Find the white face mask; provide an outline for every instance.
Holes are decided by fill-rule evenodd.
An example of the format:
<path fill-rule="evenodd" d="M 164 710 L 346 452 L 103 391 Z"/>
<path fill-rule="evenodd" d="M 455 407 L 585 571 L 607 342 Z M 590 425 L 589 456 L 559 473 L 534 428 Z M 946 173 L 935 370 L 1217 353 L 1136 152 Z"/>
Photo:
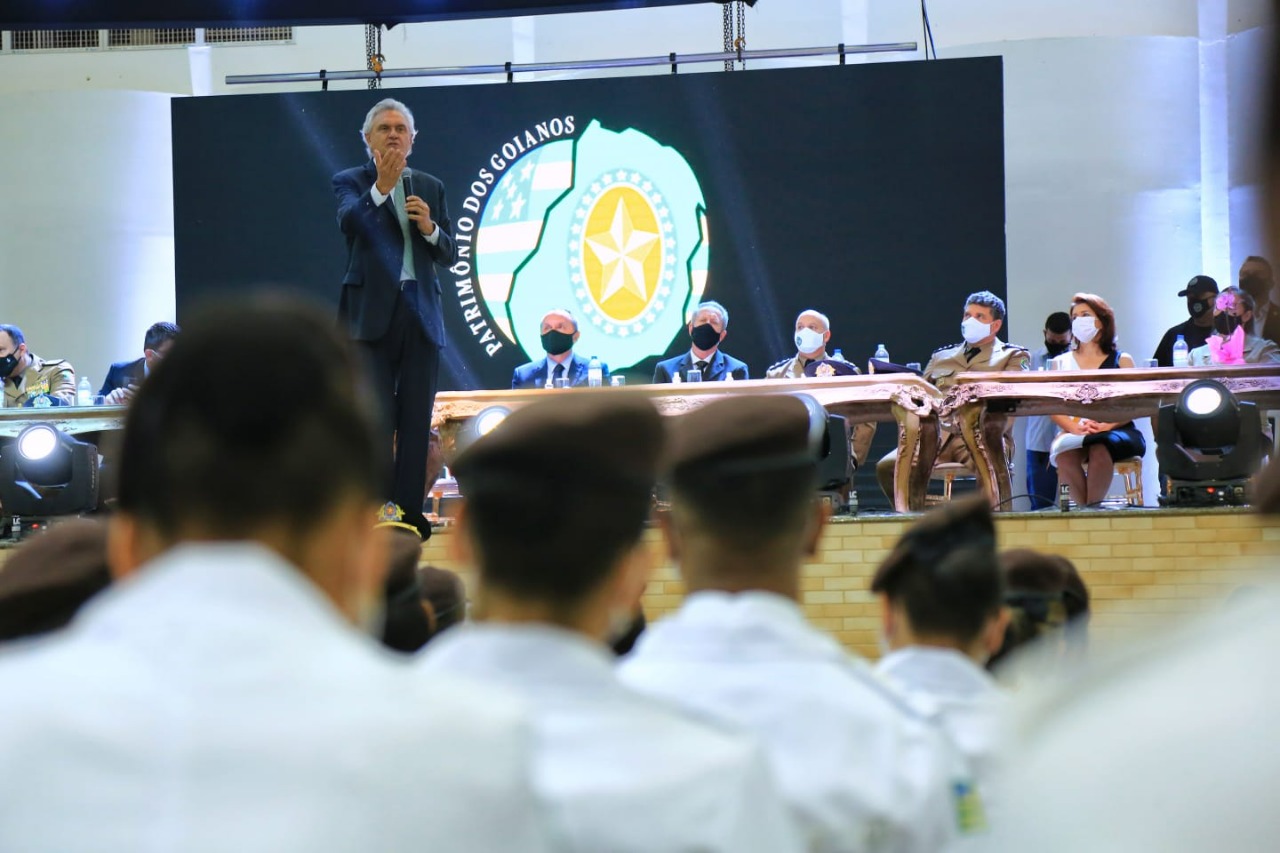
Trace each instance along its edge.
<path fill-rule="evenodd" d="M 822 333 L 809 328 L 802 328 L 796 331 L 794 339 L 798 352 L 803 353 L 810 353 L 818 351 L 822 349 L 824 344 Z"/>
<path fill-rule="evenodd" d="M 1099 330 L 1095 318 L 1088 316 L 1082 316 L 1075 318 L 1072 322 L 1072 333 L 1074 338 L 1081 343 L 1090 343 L 1097 335 Z"/>
<path fill-rule="evenodd" d="M 970 344 L 974 344 L 988 337 L 991 333 L 991 324 L 984 323 L 977 319 L 972 317 L 966 317 L 962 322 L 961 326 L 962 336 L 966 343 Z"/>

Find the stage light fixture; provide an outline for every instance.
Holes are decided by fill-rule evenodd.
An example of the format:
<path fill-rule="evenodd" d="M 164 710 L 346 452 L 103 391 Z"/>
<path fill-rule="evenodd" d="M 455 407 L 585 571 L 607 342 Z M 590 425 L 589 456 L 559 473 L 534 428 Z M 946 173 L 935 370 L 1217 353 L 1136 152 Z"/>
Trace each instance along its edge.
<path fill-rule="evenodd" d="M 1160 406 L 1156 423 L 1157 457 L 1163 476 L 1168 479 L 1167 495 L 1160 500 L 1163 505 L 1203 506 L 1208 505 L 1236 505 L 1245 503 L 1245 483 L 1260 467 L 1263 454 L 1261 417 L 1256 404 L 1239 401 L 1223 383 L 1212 379 L 1201 379 L 1190 383 L 1184 388 L 1177 402 Z"/>
<path fill-rule="evenodd" d="M 511 413 L 511 409 L 505 406 L 495 405 L 483 409 L 463 423 L 456 433 L 454 443 L 454 452 L 459 454 L 480 438 L 496 429 Z"/>
<path fill-rule="evenodd" d="M 53 424 L 41 422 L 26 427 L 11 444 L 0 450 L 0 507 L 8 518 L 21 517 L 26 524 L 32 520 L 77 514 L 95 509 L 98 501 L 99 475 L 98 451 L 95 445 L 79 441 L 57 429 Z"/>

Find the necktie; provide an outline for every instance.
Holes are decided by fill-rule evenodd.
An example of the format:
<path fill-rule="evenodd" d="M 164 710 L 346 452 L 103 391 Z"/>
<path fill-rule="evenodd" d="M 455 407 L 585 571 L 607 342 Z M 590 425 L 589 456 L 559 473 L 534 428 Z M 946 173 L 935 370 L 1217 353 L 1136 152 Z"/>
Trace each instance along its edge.
<path fill-rule="evenodd" d="M 564 378 L 565 369 L 563 364 L 557 364 L 552 374 L 553 384 L 557 380 Z"/>
<path fill-rule="evenodd" d="M 406 201 L 403 191 L 403 185 L 401 181 L 397 181 L 393 189 L 391 199 L 403 238 L 401 281 L 416 279 L 413 255 L 412 233 L 416 228 L 408 217 L 405 207 Z"/>
<path fill-rule="evenodd" d="M 700 360 L 696 362 L 695 366 L 699 371 L 703 373 L 704 381 L 706 378 L 706 373 L 710 363 L 704 360 Z"/>
<path fill-rule="evenodd" d="M 971 361 L 980 351 L 980 347 L 974 347 L 968 348 L 965 352 L 965 356 L 967 361 Z"/>

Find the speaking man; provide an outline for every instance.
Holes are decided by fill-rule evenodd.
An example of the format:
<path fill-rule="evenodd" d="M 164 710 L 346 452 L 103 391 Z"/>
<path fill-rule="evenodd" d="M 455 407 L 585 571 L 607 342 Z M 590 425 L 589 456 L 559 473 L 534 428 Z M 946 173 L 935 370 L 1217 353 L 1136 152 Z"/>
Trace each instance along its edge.
<path fill-rule="evenodd" d="M 376 391 L 384 413 L 384 433 L 389 444 L 395 435 L 394 479 L 390 497 L 403 509 L 406 520 L 428 536 L 431 531 L 423 513 L 430 422 L 436 389 L 440 349 L 444 344 L 440 286 L 434 265 L 449 266 L 457 260 L 442 182 L 437 177 L 407 166 L 417 132 L 411 110 L 401 102 L 388 98 L 376 103 L 366 116 L 361 133 L 371 160 L 333 175 L 333 187 L 338 203 L 338 221 L 349 253 L 339 303 L 339 317 L 349 336 L 361 346 L 372 368 Z"/>

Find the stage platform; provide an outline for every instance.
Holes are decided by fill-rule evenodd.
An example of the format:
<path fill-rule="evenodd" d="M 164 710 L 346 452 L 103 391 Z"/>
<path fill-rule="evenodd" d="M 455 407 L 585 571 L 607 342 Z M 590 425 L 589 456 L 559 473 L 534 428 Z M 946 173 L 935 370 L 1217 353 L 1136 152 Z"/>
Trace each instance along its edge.
<path fill-rule="evenodd" d="M 1176 509 L 1001 513 L 996 520 L 1000 548 L 1026 547 L 1059 554 L 1071 559 L 1082 573 L 1092 596 L 1091 642 L 1101 647 L 1157 629 L 1174 618 L 1218 607 L 1234 589 L 1273 576 L 1280 567 L 1280 519 L 1258 516 L 1248 509 Z M 812 622 L 837 636 L 846 647 L 869 658 L 878 658 L 878 604 L 868 590 L 870 576 L 915 515 L 883 515 L 853 518 L 834 518 L 825 533 L 819 554 L 806 567 L 802 583 L 804 609 Z M 646 541 L 654 551 L 657 568 L 643 601 L 648 618 L 656 619 L 680 606 L 685 586 L 662 550 L 661 533 L 654 527 L 646 532 Z M 423 547 L 423 562 L 459 571 L 471 586 L 473 574 L 447 557 L 452 529 L 439 527 Z"/>

